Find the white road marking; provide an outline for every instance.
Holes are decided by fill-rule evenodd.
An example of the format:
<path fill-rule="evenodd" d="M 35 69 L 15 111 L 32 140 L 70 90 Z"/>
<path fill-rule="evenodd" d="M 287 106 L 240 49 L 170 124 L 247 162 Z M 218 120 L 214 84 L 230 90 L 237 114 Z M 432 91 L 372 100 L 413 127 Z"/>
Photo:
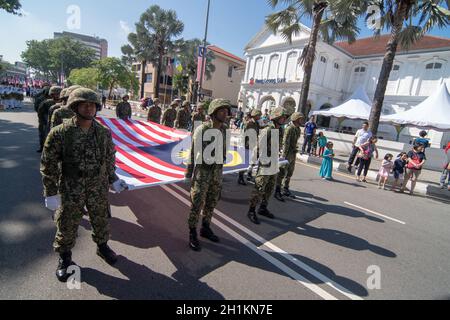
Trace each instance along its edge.
<path fill-rule="evenodd" d="M 294 279 L 297 283 L 301 284 L 318 295 L 322 298 L 326 300 L 338 300 L 338 299 L 310 281 L 299 274 L 278 260 L 273 257 L 265 251 L 257 247 L 251 242 L 240 235 L 216 219 L 214 219 L 213 223 L 227 233 L 257 254 L 288 275 Z M 167 186 L 162 186 L 160 187 L 170 194 L 183 203 L 187 206 L 191 205 L 190 201 L 184 198 L 184 197 Z"/>
<path fill-rule="evenodd" d="M 316 278 L 320 280 L 325 284 L 339 292 L 344 295 L 353 300 L 363 300 L 363 298 L 353 293 L 349 290 L 340 285 L 306 264 L 300 261 L 285 251 L 268 241 L 234 220 L 230 218 L 219 210 L 215 209 L 214 213 L 254 239 L 270 250 L 271 252 L 276 253 L 280 255 L 289 261 Z M 189 196 L 189 192 L 180 187 L 176 185 L 172 186 L 187 196 Z"/>
<path fill-rule="evenodd" d="M 351 206 L 356 208 L 373 214 L 384 218 L 401 224 L 404 225 L 406 225 L 406 223 L 400 220 L 390 217 L 374 211 L 359 206 L 348 202 L 344 202 L 346 205 Z"/>

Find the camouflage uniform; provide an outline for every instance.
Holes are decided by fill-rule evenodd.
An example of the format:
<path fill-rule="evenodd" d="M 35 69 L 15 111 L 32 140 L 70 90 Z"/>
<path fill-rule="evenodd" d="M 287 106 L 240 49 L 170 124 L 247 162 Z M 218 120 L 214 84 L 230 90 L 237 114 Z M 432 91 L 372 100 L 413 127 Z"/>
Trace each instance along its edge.
<path fill-rule="evenodd" d="M 50 88 L 51 87 L 44 87 L 43 91 L 38 95 L 35 97 L 34 104 L 34 108 L 37 113 L 39 108 L 39 107 L 41 103 L 48 99 L 48 95 Z"/>
<path fill-rule="evenodd" d="M 282 158 L 286 159 L 289 163 L 289 164 L 280 168 L 280 172 L 277 179 L 277 187 L 283 187 L 285 190 L 289 188 L 291 179 L 293 175 L 295 169 L 296 159 L 298 151 L 298 141 L 301 135 L 301 129 L 293 124 L 290 124 L 286 130 L 284 134 Z"/>
<path fill-rule="evenodd" d="M 160 124 L 161 120 L 162 110 L 158 105 L 155 104 L 151 107 L 150 107 L 147 120 L 155 123 Z"/>
<path fill-rule="evenodd" d="M 197 111 L 193 112 L 191 116 L 191 131 L 194 132 L 195 130 L 199 125 L 199 123 L 204 123 L 206 120 L 206 116 L 204 112 L 204 105 L 203 103 L 199 103 L 197 106 Z M 196 123 L 198 124 L 196 127 Z"/>
<path fill-rule="evenodd" d="M 223 162 L 220 164 L 208 164 L 204 163 L 200 164 L 196 164 L 196 158 L 202 157 L 204 149 L 212 143 L 203 140 L 204 133 L 213 128 L 213 121 L 209 121 L 204 123 L 196 129 L 193 136 L 190 157 L 186 175 L 187 178 L 192 178 L 191 195 L 191 199 L 192 205 L 188 221 L 189 228 L 192 229 L 196 228 L 198 223 L 200 214 L 203 208 L 203 222 L 209 225 L 211 221 L 214 210 L 220 198 L 222 184 L 223 164 L 225 163 L 227 151 L 226 134 L 227 127 L 224 125 L 219 129 L 222 134 L 223 142 Z M 219 109 L 225 107 L 229 109 L 231 106 L 228 101 L 221 99 L 217 99 L 214 105 L 212 102 L 210 108 L 210 115 Z M 195 143 L 202 141 L 202 154 L 195 154 L 196 147 Z"/>
<path fill-rule="evenodd" d="M 93 240 L 99 245 L 105 244 L 109 239 L 108 216 L 109 204 L 107 199 L 109 186 L 118 179 L 115 173 L 115 150 L 110 131 L 94 120 L 91 128 L 86 133 L 77 124 L 76 117 L 51 130 L 45 145 L 41 161 L 41 171 L 44 187 L 44 196 L 49 197 L 61 194 L 61 205 L 56 214 L 56 221 L 57 231 L 53 245 L 56 252 L 61 253 L 69 252 L 75 245 L 78 227 L 84 213 L 84 208 L 87 208 L 93 230 Z M 81 90 L 81 95 L 89 89 L 80 89 L 74 92 Z M 91 95 L 95 96 L 95 92 L 91 91 Z M 71 103 L 69 97 L 69 108 Z"/>
<path fill-rule="evenodd" d="M 132 111 L 131 104 L 123 101 L 119 103 L 116 108 L 116 117 L 122 120 L 127 120 L 131 119 L 132 115 Z"/>
<path fill-rule="evenodd" d="M 47 99 L 39 105 L 38 111 L 39 131 L 39 137 L 41 150 L 44 145 L 46 137 L 48 132 L 47 128 L 49 125 L 49 120 L 48 116 L 50 108 L 57 103 L 54 99 Z M 59 96 L 61 89 L 60 87 L 52 87 L 49 92 L 50 95 L 55 95 Z"/>
<path fill-rule="evenodd" d="M 66 106 L 64 106 L 59 109 L 55 111 L 53 115 L 50 123 L 50 127 L 53 128 L 61 124 L 62 124 L 65 119 L 70 119 L 74 117 L 75 115 L 75 113 L 70 109 Z"/>
<path fill-rule="evenodd" d="M 180 129 L 188 130 L 189 128 L 190 122 L 189 124 L 191 115 L 189 111 L 186 107 L 190 105 L 185 103 L 182 107 L 177 110 L 177 113 L 175 123 L 175 128 Z"/>
<path fill-rule="evenodd" d="M 274 191 L 276 184 L 277 174 L 270 174 L 266 173 L 264 169 L 271 166 L 269 164 L 265 164 L 259 163 L 259 166 L 256 178 L 255 179 L 255 188 L 252 194 L 250 202 L 250 208 L 256 208 L 262 200 L 262 207 L 266 208 L 268 206 L 269 200 Z M 258 150 L 261 150 L 263 143 L 267 143 L 267 155 L 269 158 L 273 156 L 278 159 L 279 154 L 273 155 L 271 153 L 271 144 L 272 130 L 278 130 L 280 138 L 279 145 L 281 149 L 283 136 L 281 127 L 277 129 L 273 123 L 268 126 L 260 131 L 260 135 L 258 141 Z M 284 108 L 277 108 L 272 112 L 273 118 L 280 117 L 284 115 Z"/>
<path fill-rule="evenodd" d="M 56 104 L 49 109 L 49 113 L 48 118 L 49 126 L 48 124 L 47 128 L 48 133 L 52 127 L 53 129 L 52 122 L 53 114 L 67 103 L 67 99 L 69 98 L 70 94 L 70 93 L 79 88 L 81 88 L 81 86 L 77 85 L 75 85 L 68 88 L 66 88 L 61 91 L 60 98 L 62 102 Z M 74 114 L 70 117 L 70 118 L 74 116 Z"/>
<path fill-rule="evenodd" d="M 166 110 L 165 111 L 162 118 L 162 124 L 167 127 L 173 128 L 174 127 L 174 123 L 177 116 L 177 110 L 171 107 Z"/>

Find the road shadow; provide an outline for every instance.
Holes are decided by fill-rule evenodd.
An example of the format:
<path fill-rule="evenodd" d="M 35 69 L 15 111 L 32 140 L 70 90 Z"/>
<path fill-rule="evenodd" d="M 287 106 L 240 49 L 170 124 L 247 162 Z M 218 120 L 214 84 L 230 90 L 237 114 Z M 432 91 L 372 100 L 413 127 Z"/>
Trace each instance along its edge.
<path fill-rule="evenodd" d="M 153 271 L 144 265 L 134 262 L 123 256 L 118 256 L 118 261 L 115 267 L 126 279 L 111 276 L 90 268 L 81 268 L 81 281 L 96 288 L 100 294 L 116 299 L 123 300 L 224 300 L 224 297 L 218 292 L 199 280 L 184 273 L 178 272 L 174 274 L 172 278 Z"/>

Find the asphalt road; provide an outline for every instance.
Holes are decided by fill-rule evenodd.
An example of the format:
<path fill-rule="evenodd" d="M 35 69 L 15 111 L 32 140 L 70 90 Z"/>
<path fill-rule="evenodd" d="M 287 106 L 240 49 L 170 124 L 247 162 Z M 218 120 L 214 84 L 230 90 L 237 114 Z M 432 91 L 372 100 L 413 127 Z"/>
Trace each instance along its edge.
<path fill-rule="evenodd" d="M 111 220 L 112 238 L 110 244 L 120 257 L 116 267 L 110 267 L 96 256 L 88 219 L 82 222 L 76 247 L 73 251 L 74 260 L 81 269 L 81 289 L 70 289 L 57 281 L 54 274 L 58 259 L 51 247 L 55 231 L 50 212 L 43 207 L 42 187 L 39 171 L 37 121 L 35 113 L 30 108 L 20 112 L 0 114 L 0 299 L 297 299 L 450 299 L 450 213 L 448 203 L 434 199 L 397 194 L 380 190 L 370 184 L 359 184 L 346 174 L 335 174 L 335 182 L 324 182 L 318 176 L 318 167 L 298 164 L 292 185 L 298 199 L 281 203 L 273 199 L 269 207 L 278 219 L 272 221 L 264 219 L 260 227 L 252 224 L 245 218 L 252 186 L 242 187 L 237 185 L 235 176 L 225 176 L 222 198 L 215 214 L 214 229 L 222 240 L 219 245 L 203 241 L 203 252 L 191 252 L 187 244 L 188 235 L 187 220 L 189 208 L 188 186 L 180 184 L 110 195 L 113 216 Z"/>

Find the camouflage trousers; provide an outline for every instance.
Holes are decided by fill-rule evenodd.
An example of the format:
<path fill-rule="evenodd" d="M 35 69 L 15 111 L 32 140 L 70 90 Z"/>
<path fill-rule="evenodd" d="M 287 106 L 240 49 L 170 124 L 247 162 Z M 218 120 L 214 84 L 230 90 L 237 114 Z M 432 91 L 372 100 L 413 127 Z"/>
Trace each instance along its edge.
<path fill-rule="evenodd" d="M 288 190 L 290 186 L 290 182 L 295 170 L 296 160 L 296 155 L 292 156 L 289 156 L 287 160 L 289 162 L 286 166 L 280 167 L 280 172 L 278 175 L 276 185 L 278 187 L 282 187 Z"/>
<path fill-rule="evenodd" d="M 213 165 L 211 166 L 197 166 L 194 171 L 191 189 L 191 200 L 192 204 L 188 222 L 189 228 L 196 228 L 199 222 L 201 211 L 203 214 L 203 220 L 207 222 L 211 222 L 214 210 L 220 198 L 222 183 L 223 165 Z"/>
<path fill-rule="evenodd" d="M 257 175 L 255 179 L 255 188 L 252 194 L 250 202 L 250 207 L 255 208 L 262 202 L 262 205 L 267 206 L 272 195 L 274 191 L 276 183 L 277 175 L 265 176 L 261 175 Z"/>
<path fill-rule="evenodd" d="M 62 192 L 62 204 L 56 213 L 55 219 L 57 230 L 53 245 L 55 252 L 60 253 L 69 251 L 75 246 L 78 228 L 84 214 L 86 208 L 93 231 L 92 235 L 93 241 L 99 245 L 108 242 L 110 236 L 108 219 L 109 211 L 109 203 L 107 197 L 107 193 L 101 192 L 97 192 L 100 190 L 90 190 L 85 192 L 73 194 L 66 194 Z"/>

